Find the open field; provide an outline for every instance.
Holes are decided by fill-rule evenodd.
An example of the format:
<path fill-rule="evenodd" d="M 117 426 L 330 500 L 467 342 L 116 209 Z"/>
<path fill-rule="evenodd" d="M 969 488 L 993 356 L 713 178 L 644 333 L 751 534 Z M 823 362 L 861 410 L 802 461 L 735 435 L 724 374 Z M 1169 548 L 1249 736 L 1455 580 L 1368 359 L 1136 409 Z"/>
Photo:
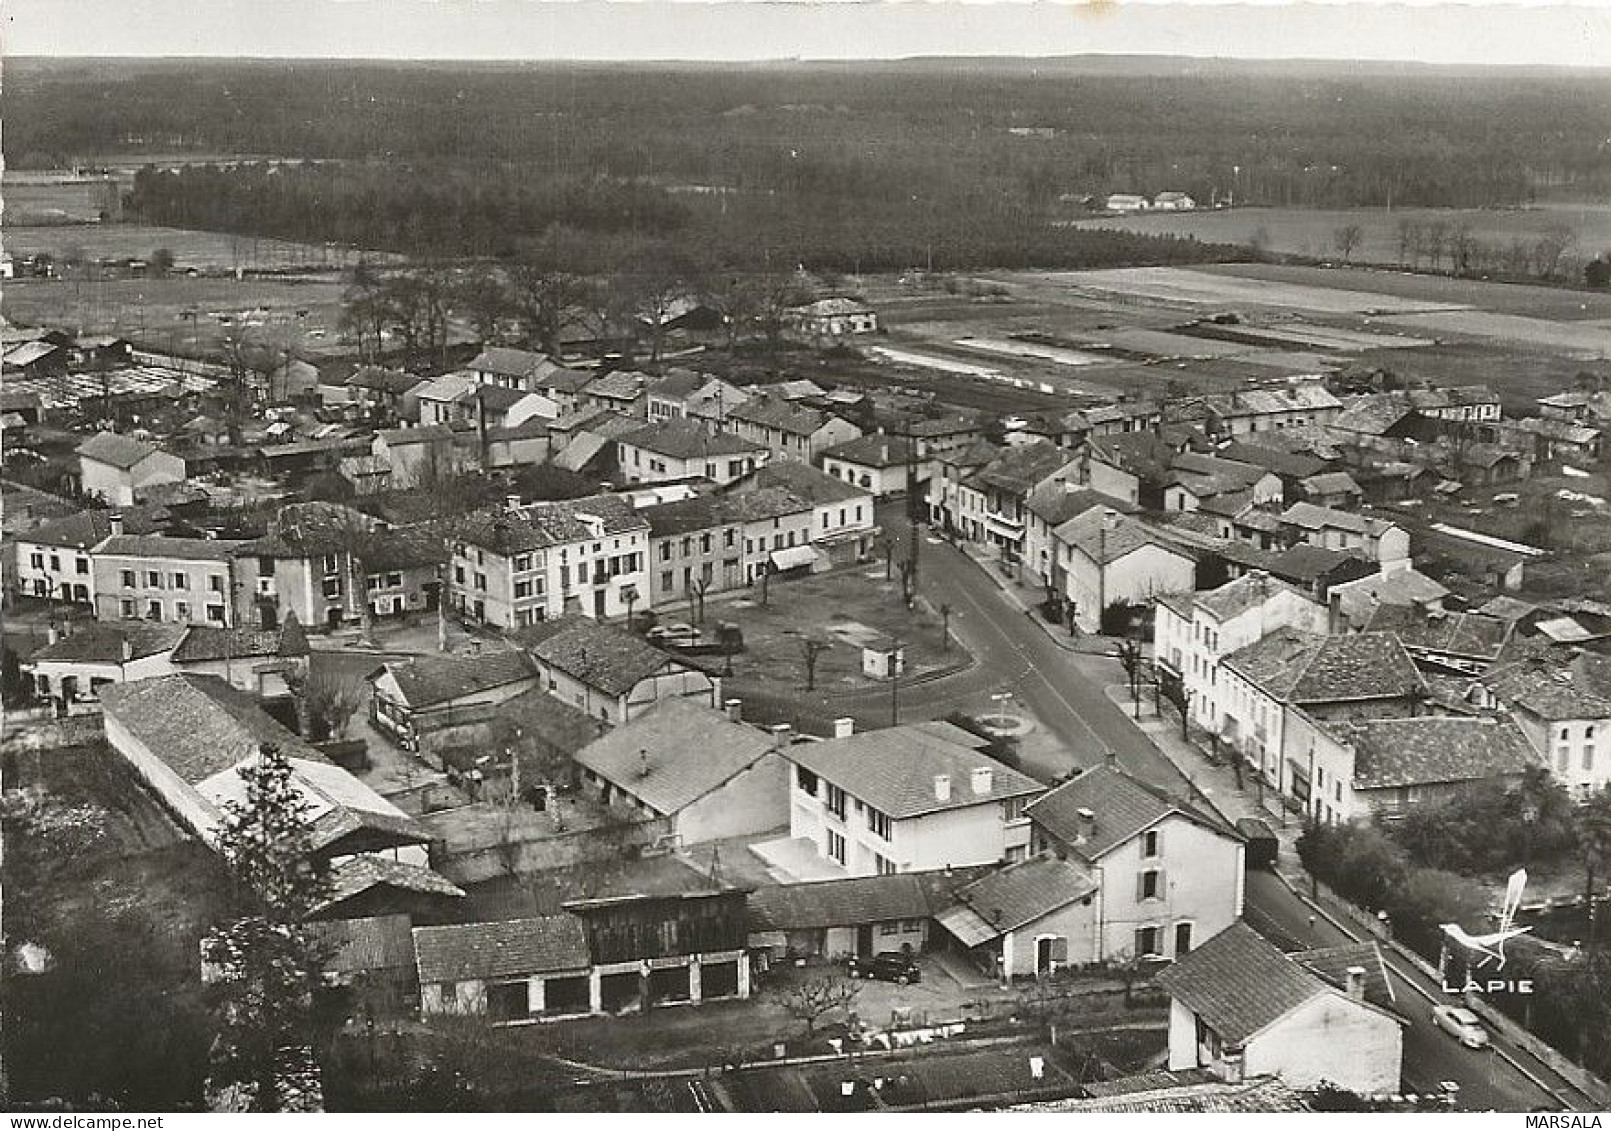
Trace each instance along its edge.
<path fill-rule="evenodd" d="M 90 259 L 149 258 L 156 249 L 165 248 L 174 254 L 176 270 L 195 268 L 206 273 L 314 268 L 335 270 L 358 261 L 359 251 L 338 245 L 319 245 L 151 225 L 99 224 L 32 226 L 7 225 L 4 235 L 6 249 L 15 259 L 46 252 L 59 261 L 71 251 Z M 397 257 L 381 253 L 364 253 L 372 261 L 392 260 Z"/>
<path fill-rule="evenodd" d="M 1364 237 L 1352 257 L 1357 261 L 1386 264 L 1399 263 L 1398 226 L 1402 220 L 1420 224 L 1442 223 L 1451 229 L 1464 224 L 1476 241 L 1508 248 L 1513 240 L 1534 241 L 1552 225 L 1563 224 L 1575 231 L 1577 252 L 1590 256 L 1611 247 L 1611 204 L 1544 204 L 1523 208 L 1489 209 L 1322 209 L 1257 207 L 1108 217 L 1074 222 L 1079 226 L 1153 234 L 1192 236 L 1205 241 L 1249 245 L 1261 230 L 1267 237 L 1267 246 L 1274 252 L 1326 259 L 1338 256 L 1334 236 L 1338 228 L 1359 224 Z"/>
<path fill-rule="evenodd" d="M 215 353 L 228 335 L 237 334 L 273 347 L 316 353 L 339 348 L 337 328 L 342 285 L 334 276 L 316 279 L 248 279 L 172 277 L 157 279 L 132 279 L 85 282 L 61 280 L 28 280 L 8 284 L 0 301 L 6 319 L 20 324 L 60 326 L 78 333 L 113 333 L 154 349 L 186 355 Z"/>
<path fill-rule="evenodd" d="M 1569 321 L 1611 319 L 1611 294 L 1528 284 L 1506 283 L 1360 267 L 1315 267 L 1269 264 L 1222 264 L 1193 268 L 1196 273 L 1299 284 L 1307 287 L 1368 292 L 1425 303 L 1442 308 L 1476 307 L 1501 313 Z"/>

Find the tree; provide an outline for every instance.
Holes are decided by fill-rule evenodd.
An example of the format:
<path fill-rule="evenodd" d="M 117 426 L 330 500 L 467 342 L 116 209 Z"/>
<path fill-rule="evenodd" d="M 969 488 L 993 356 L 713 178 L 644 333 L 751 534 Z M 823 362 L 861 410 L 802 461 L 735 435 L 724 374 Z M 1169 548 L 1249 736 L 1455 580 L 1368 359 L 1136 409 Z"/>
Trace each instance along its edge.
<path fill-rule="evenodd" d="M 1359 246 L 1363 239 L 1363 228 L 1357 224 L 1349 224 L 1337 228 L 1333 234 L 1333 243 L 1345 263 L 1349 262 L 1353 253 Z"/>
<path fill-rule="evenodd" d="M 815 977 L 783 989 L 777 996 L 778 1003 L 793 1017 L 803 1023 L 808 1036 L 814 1033 L 817 1025 L 823 1018 L 836 1011 L 849 1012 L 860 995 L 862 986 L 855 982 L 824 975 Z"/>
<path fill-rule="evenodd" d="M 482 344 L 496 344 L 499 325 L 510 309 L 509 295 L 505 284 L 494 268 L 484 265 L 477 265 L 464 270 L 453 283 L 452 304 L 466 315 Z"/>
<path fill-rule="evenodd" d="M 148 261 L 148 266 L 152 274 L 158 277 L 164 277 L 172 271 L 175 265 L 175 256 L 171 250 L 165 247 L 159 247 L 153 251 Z"/>
<path fill-rule="evenodd" d="M 828 641 L 807 635 L 800 638 L 800 646 L 804 662 L 806 677 L 806 691 L 814 691 L 817 666 L 822 654 L 832 649 L 832 644 Z"/>
<path fill-rule="evenodd" d="M 1575 230 L 1565 223 L 1553 223 L 1535 241 L 1533 247 L 1535 272 L 1541 277 L 1547 279 L 1555 276 L 1567 251 L 1576 244 L 1577 236 Z"/>
<path fill-rule="evenodd" d="M 351 720 L 363 703 L 365 687 L 357 677 L 326 665 L 318 665 L 305 674 L 287 675 L 287 682 L 299 703 L 299 714 L 304 717 L 308 740 L 317 741 L 325 738 L 342 739 Z"/>
<path fill-rule="evenodd" d="M 705 598 L 711 584 L 710 580 L 701 578 L 690 582 L 688 589 L 688 596 L 690 611 L 696 625 L 703 626 L 705 619 Z"/>
<path fill-rule="evenodd" d="M 1419 261 L 1421 236 L 1419 225 L 1409 218 L 1401 218 L 1397 225 L 1397 262 L 1402 267 L 1409 267 L 1411 263 L 1411 254 L 1413 250 L 1417 266 Z"/>
<path fill-rule="evenodd" d="M 323 954 L 306 921 L 328 892 L 328 881 L 311 860 L 310 803 L 297 788 L 289 759 L 276 747 L 267 746 L 237 770 L 244 784 L 244 800 L 226 800 L 216 845 L 232 875 L 241 915 L 211 932 L 202 946 L 205 959 L 217 973 L 218 1032 L 214 1047 L 212 1085 L 237 1088 L 247 1111 L 274 1112 L 303 1108 L 309 1100 L 304 1058 L 314 1041 L 312 1002 L 321 977 Z"/>
<path fill-rule="evenodd" d="M 1611 288 L 1611 259 L 1603 256 L 1597 256 L 1586 265 L 1584 270 L 1585 284 L 1589 289 L 1601 290 Z"/>

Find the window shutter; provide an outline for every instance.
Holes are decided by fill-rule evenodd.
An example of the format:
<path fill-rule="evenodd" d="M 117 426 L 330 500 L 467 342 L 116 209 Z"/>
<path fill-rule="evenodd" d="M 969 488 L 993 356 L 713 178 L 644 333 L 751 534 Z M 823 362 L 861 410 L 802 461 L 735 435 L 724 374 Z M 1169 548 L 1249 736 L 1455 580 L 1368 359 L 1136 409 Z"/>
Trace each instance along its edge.
<path fill-rule="evenodd" d="M 1161 868 L 1157 870 L 1156 890 L 1156 894 L 1158 898 L 1162 899 L 1167 897 L 1167 878 L 1165 870 Z"/>
<path fill-rule="evenodd" d="M 1053 960 L 1060 964 L 1066 964 L 1068 960 L 1068 938 L 1059 936 L 1053 940 L 1052 953 Z"/>
<path fill-rule="evenodd" d="M 1154 841 L 1155 855 L 1161 857 L 1164 851 L 1163 828 L 1154 829 Z"/>
<path fill-rule="evenodd" d="M 1147 954 L 1146 939 L 1146 928 L 1137 928 L 1135 931 L 1134 954 L 1135 959 L 1143 957 Z"/>
<path fill-rule="evenodd" d="M 1146 872 L 1139 872 L 1136 878 L 1136 899 L 1138 903 L 1146 898 L 1145 887 Z"/>

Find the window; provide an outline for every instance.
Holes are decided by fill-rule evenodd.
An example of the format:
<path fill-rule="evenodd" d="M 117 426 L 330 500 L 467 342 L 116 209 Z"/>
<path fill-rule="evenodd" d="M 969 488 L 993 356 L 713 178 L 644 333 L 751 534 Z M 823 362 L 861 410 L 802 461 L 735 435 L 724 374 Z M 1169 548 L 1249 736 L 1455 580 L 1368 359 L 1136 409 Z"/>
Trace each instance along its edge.
<path fill-rule="evenodd" d="M 30 555 L 30 564 L 33 569 L 40 570 L 44 570 L 44 554 L 35 552 Z"/>
<path fill-rule="evenodd" d="M 670 541 L 666 541 L 661 544 L 661 552 L 660 557 L 662 562 L 670 561 L 672 556 L 672 549 Z"/>
<path fill-rule="evenodd" d="M 1176 924 L 1175 931 L 1175 957 L 1178 959 L 1188 954 L 1192 947 L 1193 924 L 1187 922 Z"/>
<path fill-rule="evenodd" d="M 1137 900 L 1148 900 L 1161 898 L 1162 888 L 1162 871 L 1157 869 L 1149 869 L 1138 874 Z"/>
<path fill-rule="evenodd" d="M 898 935 L 902 933 L 903 927 L 901 921 L 887 921 L 879 924 L 879 934 L 882 936 Z M 880 870 L 878 874 L 889 874 Z"/>
<path fill-rule="evenodd" d="M 813 796 L 817 794 L 818 779 L 816 774 L 802 766 L 796 766 L 796 785 L 801 791 Z"/>
<path fill-rule="evenodd" d="M 59 571 L 61 567 L 59 555 L 53 552 L 50 556 L 50 566 L 52 571 Z"/>
<path fill-rule="evenodd" d="M 325 554 L 322 559 L 322 566 L 323 570 L 326 575 L 333 574 L 337 572 L 339 568 L 339 563 L 337 555 L 333 554 Z"/>
<path fill-rule="evenodd" d="M 1560 772 L 1564 772 L 1568 770 L 1570 762 L 1570 746 L 1563 744 L 1557 747 L 1557 768 Z"/>
<path fill-rule="evenodd" d="M 828 856 L 841 865 L 845 863 L 845 839 L 842 834 L 829 830 L 827 834 Z"/>
<path fill-rule="evenodd" d="M 159 571 L 147 571 L 146 578 L 146 583 L 148 588 L 160 589 L 162 586 L 161 579 L 161 575 Z"/>
<path fill-rule="evenodd" d="M 1595 749 L 1593 743 L 1586 743 L 1582 749 L 1581 764 L 1583 771 L 1589 771 L 1593 769 L 1594 763 Z"/>
<path fill-rule="evenodd" d="M 532 585 L 530 580 L 523 580 L 515 583 L 514 590 L 514 595 L 517 599 L 522 598 L 529 598 L 532 594 Z"/>
<path fill-rule="evenodd" d="M 133 599 L 127 598 L 120 599 L 120 615 L 126 619 L 131 619 L 137 616 L 137 608 L 136 603 Z"/>
<path fill-rule="evenodd" d="M 841 820 L 844 820 L 846 805 L 846 792 L 840 787 L 831 783 L 827 785 L 825 806 L 829 812 Z"/>
<path fill-rule="evenodd" d="M 1161 852 L 1161 836 L 1159 830 L 1150 830 L 1143 834 L 1141 855 L 1145 858 L 1156 858 Z"/>
<path fill-rule="evenodd" d="M 190 609 L 188 602 L 182 601 L 176 601 L 174 607 L 175 621 L 189 621 Z"/>
<path fill-rule="evenodd" d="M 133 588 L 136 584 L 136 575 L 135 571 L 126 569 L 120 571 L 120 577 L 122 586 L 126 588 Z"/>
<path fill-rule="evenodd" d="M 328 577 L 323 580 L 322 587 L 323 596 L 327 599 L 337 599 L 341 594 L 342 590 L 341 579 L 338 577 Z"/>
<path fill-rule="evenodd" d="M 892 820 L 888 815 L 876 809 L 868 807 L 866 811 L 868 828 L 877 836 L 887 841 L 892 838 Z"/>
<path fill-rule="evenodd" d="M 462 585 L 465 580 L 465 568 L 461 565 L 455 565 L 454 570 L 454 578 L 455 582 Z"/>
<path fill-rule="evenodd" d="M 736 537 L 736 532 L 735 528 L 729 528 L 724 531 L 724 540 L 723 544 L 725 548 L 731 548 L 735 545 Z"/>
<path fill-rule="evenodd" d="M 1141 927 L 1135 931 L 1135 957 L 1143 957 L 1157 955 L 1159 951 L 1159 927 Z"/>
<path fill-rule="evenodd" d="M 75 564 L 76 572 L 81 575 L 86 575 L 90 573 L 90 561 L 86 558 L 81 557 L 76 560 Z"/>
<path fill-rule="evenodd" d="M 532 559 L 530 554 L 524 554 L 515 557 L 513 565 L 514 570 L 518 572 L 530 571 L 532 564 Z"/>
<path fill-rule="evenodd" d="M 172 575 L 172 588 L 176 590 L 184 590 L 188 589 L 188 579 L 185 573 L 175 571 Z"/>
<path fill-rule="evenodd" d="M 476 589 L 484 591 L 487 587 L 486 576 L 484 572 L 476 571 L 474 584 Z"/>
<path fill-rule="evenodd" d="M 148 603 L 147 612 L 147 620 L 160 621 L 163 615 L 163 607 L 161 601 L 152 601 Z"/>
<path fill-rule="evenodd" d="M 224 592 L 225 586 L 223 577 L 219 575 L 210 575 L 208 579 L 208 589 L 213 592 L 220 593 Z M 265 572 L 272 577 L 273 572 L 272 568 Z"/>
<path fill-rule="evenodd" d="M 886 875 L 895 874 L 898 870 L 896 865 L 891 861 L 881 855 L 874 854 L 874 861 L 876 874 L 881 875 Z"/>
<path fill-rule="evenodd" d="M 661 589 L 666 592 L 674 592 L 675 588 L 673 571 L 662 571 L 660 577 Z"/>
<path fill-rule="evenodd" d="M 707 554 L 711 552 L 713 542 L 712 535 L 708 532 L 701 535 L 700 542 L 701 552 Z"/>

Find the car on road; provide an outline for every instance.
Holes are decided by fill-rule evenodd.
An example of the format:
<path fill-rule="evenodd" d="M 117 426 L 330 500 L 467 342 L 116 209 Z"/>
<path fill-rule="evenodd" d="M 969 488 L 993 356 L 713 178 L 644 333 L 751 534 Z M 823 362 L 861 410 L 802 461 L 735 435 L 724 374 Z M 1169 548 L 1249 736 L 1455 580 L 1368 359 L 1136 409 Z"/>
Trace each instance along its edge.
<path fill-rule="evenodd" d="M 699 629 L 684 623 L 669 623 L 652 627 L 645 634 L 646 639 L 659 643 L 693 642 L 700 637 Z"/>
<path fill-rule="evenodd" d="M 1490 1047 L 1489 1036 L 1478 1017 L 1470 1009 L 1449 1005 L 1433 1007 L 1432 1016 L 1434 1025 L 1459 1041 L 1465 1048 L 1480 1049 Z"/>
<path fill-rule="evenodd" d="M 851 956 L 846 962 L 846 970 L 849 977 L 893 982 L 901 986 L 921 982 L 921 971 L 914 959 L 909 955 L 901 952 L 885 952 L 869 957 Z"/>

